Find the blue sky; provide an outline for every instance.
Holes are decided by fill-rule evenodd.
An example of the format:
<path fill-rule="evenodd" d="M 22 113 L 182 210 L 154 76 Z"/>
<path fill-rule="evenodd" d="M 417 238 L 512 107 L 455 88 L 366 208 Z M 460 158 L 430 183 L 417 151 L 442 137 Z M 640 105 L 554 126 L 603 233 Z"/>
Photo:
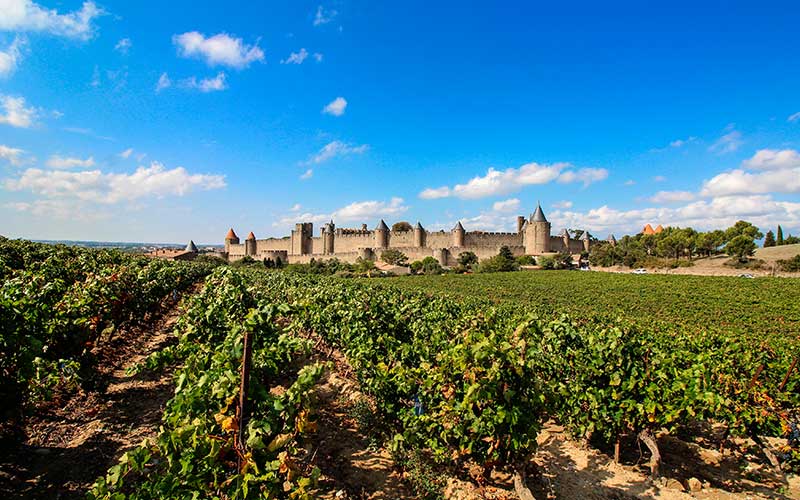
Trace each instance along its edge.
<path fill-rule="evenodd" d="M 554 227 L 587 228 L 599 237 L 638 232 L 645 222 L 711 229 L 745 218 L 767 229 L 782 223 L 785 232 L 800 233 L 800 45 L 796 27 L 800 6 L 792 2 L 672 2 L 659 8 L 638 3 L 546 5 L 532 3 L 382 2 L 111 2 L 0 0 L 0 234 L 17 238 L 221 242 L 228 227 L 260 237 L 285 235 L 294 222 L 334 219 L 338 226 L 375 225 L 379 219 L 421 221 L 428 229 L 451 228 L 459 219 L 468 230 L 512 230 L 516 214 L 530 214 L 539 199 Z"/>

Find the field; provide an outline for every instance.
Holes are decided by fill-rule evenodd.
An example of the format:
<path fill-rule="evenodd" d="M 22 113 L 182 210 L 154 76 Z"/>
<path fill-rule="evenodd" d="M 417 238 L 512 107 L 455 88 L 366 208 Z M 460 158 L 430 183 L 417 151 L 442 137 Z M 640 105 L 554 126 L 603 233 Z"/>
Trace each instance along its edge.
<path fill-rule="evenodd" d="M 524 273 L 364 281 L 229 267 L 149 261 L 120 254 L 4 241 L 0 243 L 1 303 L 3 361 L 0 386 L 14 398 L 2 423 L 8 432 L 0 454 L 0 493 L 7 498 L 78 498 L 133 500 L 168 498 L 498 498 L 619 498 L 688 498 L 682 490 L 701 488 L 704 498 L 789 498 L 798 496 L 800 378 L 797 373 L 797 305 L 791 302 L 789 280 L 714 280 L 674 277 L 595 275 L 591 273 Z M 659 320 L 640 316 L 656 308 Z"/>
<path fill-rule="evenodd" d="M 686 333 L 702 333 L 710 330 L 757 339 L 776 337 L 797 338 L 800 333 L 800 283 L 793 279 L 746 279 L 734 277 L 713 277 L 678 275 L 641 275 L 570 271 L 550 271 L 462 275 L 412 276 L 383 280 L 380 284 L 404 289 L 489 301 L 540 312 L 549 318 L 566 312 L 576 318 L 602 317 L 623 319 L 647 330 L 670 331 L 679 328 Z"/>

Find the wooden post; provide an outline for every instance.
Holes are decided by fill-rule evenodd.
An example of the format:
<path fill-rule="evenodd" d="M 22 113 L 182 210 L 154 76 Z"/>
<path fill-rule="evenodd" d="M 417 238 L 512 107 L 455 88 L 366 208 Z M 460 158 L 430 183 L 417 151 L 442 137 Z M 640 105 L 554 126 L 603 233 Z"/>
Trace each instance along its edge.
<path fill-rule="evenodd" d="M 798 361 L 798 357 L 795 357 L 790 365 L 790 366 L 782 382 L 779 387 L 779 391 L 783 391 Z"/>
<path fill-rule="evenodd" d="M 252 332 L 246 331 L 244 335 L 243 343 L 244 345 L 241 372 L 240 393 L 238 413 L 239 413 L 238 445 L 239 449 L 243 451 L 246 443 L 246 429 L 249 415 L 248 400 L 248 393 L 249 379 L 252 357 Z"/>
<path fill-rule="evenodd" d="M 617 434 L 614 447 L 614 462 L 617 464 L 621 463 L 620 462 L 620 438 L 619 434 Z"/>

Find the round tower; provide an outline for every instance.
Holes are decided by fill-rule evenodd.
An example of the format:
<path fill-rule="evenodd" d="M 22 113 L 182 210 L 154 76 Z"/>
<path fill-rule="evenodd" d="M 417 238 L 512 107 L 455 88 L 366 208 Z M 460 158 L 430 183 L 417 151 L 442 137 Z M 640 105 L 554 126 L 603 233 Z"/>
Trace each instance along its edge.
<path fill-rule="evenodd" d="M 538 255 L 550 252 L 550 237 L 551 225 L 547 220 L 539 203 L 536 210 L 531 216 L 528 223 L 525 228 L 524 239 L 525 253 L 531 255 Z"/>
<path fill-rule="evenodd" d="M 374 231 L 375 235 L 375 244 L 376 248 L 387 248 L 389 245 L 389 229 L 385 222 L 382 219 Z"/>
<path fill-rule="evenodd" d="M 590 246 L 590 235 L 588 231 L 584 231 L 580 239 L 583 245 L 583 249 L 585 252 L 589 252 Z"/>
<path fill-rule="evenodd" d="M 454 247 L 464 247 L 465 231 L 460 221 L 455 225 L 452 231 L 452 243 Z"/>
<path fill-rule="evenodd" d="M 247 256 L 256 257 L 256 246 L 257 248 L 256 238 L 253 232 L 251 231 L 248 236 L 245 242 L 245 253 Z"/>
<path fill-rule="evenodd" d="M 335 230 L 335 226 L 332 220 L 323 226 L 323 253 L 325 254 L 332 255 L 334 252 Z"/>
<path fill-rule="evenodd" d="M 230 228 L 224 240 L 225 253 L 230 253 L 230 246 L 233 244 L 239 244 L 240 242 L 239 238 L 234 231 L 233 228 Z"/>
<path fill-rule="evenodd" d="M 425 231 L 419 220 L 414 228 L 414 247 L 425 247 Z"/>

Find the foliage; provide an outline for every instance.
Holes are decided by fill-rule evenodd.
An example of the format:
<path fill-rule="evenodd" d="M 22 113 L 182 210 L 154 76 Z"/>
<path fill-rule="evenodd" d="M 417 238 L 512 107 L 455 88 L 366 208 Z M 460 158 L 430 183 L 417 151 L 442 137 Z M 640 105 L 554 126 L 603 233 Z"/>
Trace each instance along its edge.
<path fill-rule="evenodd" d="M 381 255 L 381 260 L 389 264 L 400 266 L 406 266 L 408 263 L 408 259 L 406 255 L 401 251 L 397 249 L 390 249 L 382 252 Z"/>
<path fill-rule="evenodd" d="M 516 258 L 517 263 L 521 266 L 532 266 L 536 265 L 536 260 L 534 256 L 528 255 L 523 255 Z"/>
<path fill-rule="evenodd" d="M 411 264 L 410 268 L 413 273 L 430 275 L 441 274 L 444 270 L 438 261 L 434 257 L 428 256 L 420 261 L 416 261 Z"/>
<path fill-rule="evenodd" d="M 784 239 L 782 227 L 778 224 L 777 230 L 777 234 L 776 245 L 780 246 L 785 244 Z"/>
<path fill-rule="evenodd" d="M 483 260 L 478 267 L 478 271 L 482 273 L 503 272 L 515 271 L 519 270 L 519 265 L 510 249 L 506 246 L 502 246 L 499 251 L 498 255 Z"/>
<path fill-rule="evenodd" d="M 391 228 L 392 232 L 405 232 L 412 231 L 413 229 L 412 225 L 408 222 L 404 221 L 400 221 L 393 224 Z"/>
<path fill-rule="evenodd" d="M 796 256 L 790 259 L 783 260 L 779 260 L 778 264 L 781 270 L 787 272 L 800 272 L 800 255 L 796 255 Z"/>
<path fill-rule="evenodd" d="M 538 259 L 538 263 L 541 269 L 546 270 L 552 270 L 556 269 L 556 259 L 552 256 L 540 256 Z"/>
<path fill-rule="evenodd" d="M 478 258 L 475 253 L 470 251 L 466 251 L 459 254 L 457 262 L 462 267 L 466 269 L 471 269 L 474 265 L 478 263 Z"/>
<path fill-rule="evenodd" d="M 725 251 L 729 256 L 737 258 L 741 262 L 746 262 L 747 258 L 748 257 L 753 255 L 756 249 L 756 245 L 751 236 L 743 234 L 734 237 L 725 245 Z"/>
<path fill-rule="evenodd" d="M 765 248 L 772 247 L 776 246 L 776 242 L 774 233 L 770 230 L 768 230 L 766 234 L 764 239 L 763 246 Z"/>

